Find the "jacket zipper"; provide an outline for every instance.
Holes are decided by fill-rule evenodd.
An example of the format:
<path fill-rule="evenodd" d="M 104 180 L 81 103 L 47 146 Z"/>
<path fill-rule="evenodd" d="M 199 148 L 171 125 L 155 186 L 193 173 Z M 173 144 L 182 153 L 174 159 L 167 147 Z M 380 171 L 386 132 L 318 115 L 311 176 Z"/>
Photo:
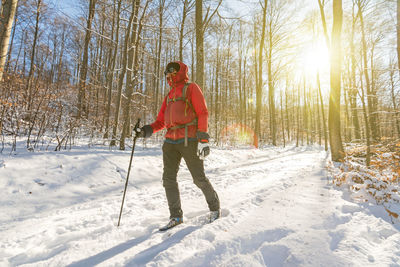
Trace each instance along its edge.
<path fill-rule="evenodd" d="M 173 120 L 172 119 L 173 110 L 171 109 L 173 109 L 173 105 L 175 101 L 176 91 L 176 87 L 175 87 L 173 99 L 174 101 L 172 103 L 170 113 L 170 121 L 172 125 Z M 173 138 L 175 141 L 176 137 L 176 130 L 172 130 L 173 132 Z"/>

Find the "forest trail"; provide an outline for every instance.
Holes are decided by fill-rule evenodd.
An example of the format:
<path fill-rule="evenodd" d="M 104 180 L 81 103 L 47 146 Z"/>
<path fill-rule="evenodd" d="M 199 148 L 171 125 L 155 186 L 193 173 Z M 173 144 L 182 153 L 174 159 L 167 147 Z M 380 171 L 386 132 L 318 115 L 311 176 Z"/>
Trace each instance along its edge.
<path fill-rule="evenodd" d="M 220 197 L 223 217 L 211 224 L 203 224 L 199 221 L 207 212 L 207 206 L 201 192 L 193 183 L 184 163 L 178 176 L 185 223 L 167 232 L 159 232 L 157 228 L 168 220 L 168 210 L 161 181 L 161 153 L 159 149 L 139 150 L 136 156 L 120 227 L 116 227 L 122 194 L 127 153 L 111 153 L 101 150 L 89 150 L 71 155 L 59 153 L 44 153 L 30 160 L 39 162 L 46 156 L 48 164 L 44 168 L 50 177 L 58 172 L 56 157 L 62 157 L 65 165 L 75 166 L 78 170 L 62 170 L 68 172 L 64 177 L 71 177 L 73 173 L 81 171 L 82 175 L 72 180 L 56 179 L 52 184 L 44 178 L 35 186 L 44 191 L 35 191 L 36 203 L 43 201 L 43 208 L 37 208 L 34 216 L 28 217 L 15 213 L 15 220 L 1 221 L 0 227 L 1 249 L 0 264 L 8 266 L 224 266 L 307 266 L 390 265 L 395 266 L 400 260 L 400 234 L 398 229 L 377 212 L 364 204 L 357 204 L 348 200 L 345 193 L 329 184 L 325 168 L 328 154 L 319 148 L 314 147 L 300 148 L 291 147 L 286 149 L 268 148 L 260 150 L 242 149 L 231 150 L 215 149 L 206 162 L 206 172 Z M 9 199 L 11 206 L 20 209 L 35 210 L 26 206 L 28 202 Z M 98 168 L 102 172 L 113 165 L 114 172 L 100 178 Z M 81 195 L 74 191 L 88 185 L 92 191 Z M 15 158 L 4 159 L 5 168 L 12 168 Z M 50 205 L 45 204 L 50 199 L 53 203 L 58 196 L 61 203 Z M 90 171 L 84 171 L 88 166 L 77 162 L 85 162 L 92 167 Z M 112 181 L 100 181 L 114 176 Z M 56 188 L 56 193 L 46 194 Z M 2 198 L 2 206 L 6 203 Z"/>

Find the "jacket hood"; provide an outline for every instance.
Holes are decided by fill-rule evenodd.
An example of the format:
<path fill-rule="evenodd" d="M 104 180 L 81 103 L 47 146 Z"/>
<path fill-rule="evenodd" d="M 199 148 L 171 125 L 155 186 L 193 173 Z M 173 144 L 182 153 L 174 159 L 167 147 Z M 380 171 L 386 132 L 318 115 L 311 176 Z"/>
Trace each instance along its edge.
<path fill-rule="evenodd" d="M 170 80 L 168 80 L 168 84 L 172 87 L 173 87 L 179 84 L 184 84 L 188 82 L 189 81 L 188 72 L 188 67 L 183 62 L 177 61 L 175 61 L 173 62 L 179 64 L 180 68 L 176 75 L 173 78 L 172 76 L 172 81 Z"/>

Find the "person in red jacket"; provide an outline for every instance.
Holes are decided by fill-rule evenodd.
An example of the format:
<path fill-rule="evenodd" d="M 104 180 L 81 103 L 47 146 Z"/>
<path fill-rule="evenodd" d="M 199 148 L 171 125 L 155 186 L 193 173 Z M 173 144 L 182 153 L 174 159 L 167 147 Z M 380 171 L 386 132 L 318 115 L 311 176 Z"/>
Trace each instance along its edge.
<path fill-rule="evenodd" d="M 195 83 L 188 83 L 188 67 L 182 62 L 176 61 L 168 64 L 164 73 L 171 88 L 164 100 L 155 122 L 149 125 L 146 125 L 141 128 L 140 137 L 148 138 L 154 133 L 163 129 L 167 128 L 166 138 L 162 147 L 164 168 L 162 177 L 168 203 L 170 214 L 170 220 L 168 224 L 160 229 L 162 232 L 183 222 L 183 213 L 181 207 L 180 195 L 177 180 L 177 175 L 182 157 L 184 159 L 196 185 L 201 189 L 206 199 L 210 212 L 210 223 L 220 217 L 220 205 L 218 196 L 210 182 L 205 175 L 203 160 L 211 152 L 208 143 L 209 139 L 208 128 L 208 112 L 205 100 L 200 87 Z"/>

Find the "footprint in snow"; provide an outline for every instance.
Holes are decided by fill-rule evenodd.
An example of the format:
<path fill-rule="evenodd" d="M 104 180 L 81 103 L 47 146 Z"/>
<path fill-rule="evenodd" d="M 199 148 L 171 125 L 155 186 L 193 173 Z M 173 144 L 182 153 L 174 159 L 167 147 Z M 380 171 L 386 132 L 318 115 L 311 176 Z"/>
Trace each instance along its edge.
<path fill-rule="evenodd" d="M 35 179 L 34 182 L 39 185 L 42 186 L 46 185 L 44 184 L 46 183 L 42 182 L 43 181 L 39 179 Z"/>

